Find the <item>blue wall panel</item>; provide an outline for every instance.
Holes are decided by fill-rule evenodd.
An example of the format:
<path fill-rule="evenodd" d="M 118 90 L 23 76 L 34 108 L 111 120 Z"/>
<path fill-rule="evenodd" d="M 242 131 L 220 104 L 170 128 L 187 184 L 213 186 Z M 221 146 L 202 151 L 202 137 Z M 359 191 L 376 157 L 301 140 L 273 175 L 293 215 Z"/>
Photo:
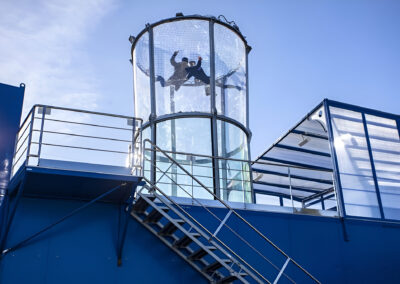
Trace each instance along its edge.
<path fill-rule="evenodd" d="M 124 249 L 122 266 L 117 268 L 116 245 L 118 222 L 118 209 L 116 205 L 98 203 L 62 223 L 25 246 L 6 255 L 0 263 L 0 283 L 69 283 L 187 283 L 189 278 L 194 283 L 205 283 L 202 277 L 183 260 L 134 220 L 130 220 Z M 18 208 L 8 239 L 6 247 L 9 247 L 80 206 L 80 202 L 70 201 L 37 199 L 23 198 Z"/>
<path fill-rule="evenodd" d="M 11 86 L 0 83 L 0 192 L 6 189 L 9 180 L 12 162 L 14 148 L 15 138 L 19 128 L 21 114 L 25 87 L 22 83 L 20 87 Z"/>
<path fill-rule="evenodd" d="M 204 283 L 203 278 L 185 262 L 133 219 L 129 223 L 129 227 L 123 255 L 123 267 L 117 267 L 116 250 L 118 211 L 116 205 L 98 203 L 56 227 L 28 245 L 5 256 L 0 265 L 0 283 L 122 283 L 128 281 L 134 283 Z M 323 217 L 249 211 L 239 210 L 241 214 L 298 262 L 324 283 L 398 283 L 400 279 L 400 247 L 398 243 L 400 238 L 400 225 L 386 225 L 376 222 L 356 220 L 346 220 L 345 224 L 349 241 L 344 240 L 343 227 L 338 219 Z M 81 203 L 73 201 L 36 199 L 23 198 L 18 210 L 8 241 L 7 247 L 13 244 L 79 206 Z M 218 235 L 259 268 L 272 271 L 264 262 L 259 260 L 255 254 L 241 246 L 239 240 L 231 236 L 225 228 Z M 259 248 L 262 243 L 261 239 L 235 218 L 231 217 L 227 223 Z M 192 214 L 207 224 L 211 231 L 216 228 L 216 223 L 198 207 L 185 206 Z M 262 252 L 277 264 L 282 266 L 284 259 L 265 247 Z M 212 209 L 218 216 L 224 216 L 227 211 L 220 209 Z M 292 267 L 288 267 L 288 273 L 296 272 Z M 296 283 L 306 283 L 301 278 Z"/>

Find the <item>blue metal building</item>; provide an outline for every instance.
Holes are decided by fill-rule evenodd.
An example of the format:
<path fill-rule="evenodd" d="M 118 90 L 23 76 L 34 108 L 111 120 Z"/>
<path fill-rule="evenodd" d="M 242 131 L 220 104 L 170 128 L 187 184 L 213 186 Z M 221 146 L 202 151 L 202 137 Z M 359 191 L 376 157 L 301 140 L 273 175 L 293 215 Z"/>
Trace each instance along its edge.
<path fill-rule="evenodd" d="M 248 73 L 247 56 L 251 49 L 237 27 L 220 18 L 178 15 L 148 26 L 136 37 L 131 37 L 135 96 L 135 117 L 36 104 L 17 129 L 22 106 L 23 89 L 0 85 L 2 100 L 13 106 L 1 110 L 1 115 L 10 120 L 6 125 L 11 131 L 4 153 L 13 153 L 13 161 L 5 172 L 10 173 L 10 183 L 2 190 L 0 245 L 0 283 L 122 283 L 128 281 L 139 283 L 231 283 L 397 283 L 400 279 L 397 266 L 400 262 L 400 158 L 400 116 L 328 100 L 321 103 L 254 161 L 250 160 L 248 117 Z M 0 134 L 6 133 L 2 125 Z"/>

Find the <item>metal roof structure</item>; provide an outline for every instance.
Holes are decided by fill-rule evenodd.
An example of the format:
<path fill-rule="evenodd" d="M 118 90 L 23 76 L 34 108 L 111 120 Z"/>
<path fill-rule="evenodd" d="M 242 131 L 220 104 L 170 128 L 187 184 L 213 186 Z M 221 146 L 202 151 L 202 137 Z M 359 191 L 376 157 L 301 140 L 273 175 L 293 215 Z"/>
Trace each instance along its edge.
<path fill-rule="evenodd" d="M 341 216 L 352 216 L 364 218 L 392 220 L 400 220 L 400 194 L 398 190 L 400 183 L 400 138 L 399 134 L 400 116 L 325 99 L 299 122 L 261 155 L 256 160 L 252 165 L 254 194 L 257 203 L 275 205 L 338 211 Z"/>

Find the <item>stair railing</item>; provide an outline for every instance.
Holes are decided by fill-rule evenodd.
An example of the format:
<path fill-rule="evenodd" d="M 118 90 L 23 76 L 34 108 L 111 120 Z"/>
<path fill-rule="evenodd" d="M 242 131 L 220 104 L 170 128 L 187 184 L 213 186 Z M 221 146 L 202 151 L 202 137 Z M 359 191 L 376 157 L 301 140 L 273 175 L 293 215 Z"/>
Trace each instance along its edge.
<path fill-rule="evenodd" d="M 210 235 L 210 239 L 213 239 L 217 241 L 227 249 L 244 264 L 264 280 L 268 283 L 272 283 L 252 266 L 225 244 L 221 239 L 216 236 L 217 234 L 223 226 L 227 228 L 254 251 L 270 264 L 279 272 L 273 283 L 277 283 L 282 275 L 293 283 L 297 283 L 287 275 L 284 272 L 290 262 L 292 263 L 298 268 L 307 276 L 316 283 L 320 283 L 313 275 L 300 265 L 275 244 L 235 210 L 206 186 L 197 178 L 193 175 L 178 162 L 165 151 L 153 143 L 148 139 L 143 140 L 143 151 L 154 151 L 162 153 L 171 163 L 171 166 L 164 170 L 161 169 L 143 154 L 144 159 L 159 170 L 162 174 L 160 178 L 153 184 L 150 180 L 145 177 L 144 180 L 151 185 L 151 187 L 158 191 L 183 212 Z M 175 185 L 179 187 L 190 196 L 193 200 L 221 222 L 216 230 L 213 234 L 201 224 L 192 216 L 158 187 L 155 185 L 165 176 L 172 181 Z M 175 165 L 204 189 L 218 201 L 222 205 L 229 210 L 223 221 L 217 216 L 207 207 L 184 188 L 176 181 L 167 174 L 172 165 Z M 286 258 L 286 259 L 282 267 L 280 268 L 274 264 L 258 250 L 229 226 L 226 223 L 227 219 L 233 214 L 248 226 L 253 231 L 283 256 Z M 147 148 L 145 143 L 149 143 L 151 147 Z"/>

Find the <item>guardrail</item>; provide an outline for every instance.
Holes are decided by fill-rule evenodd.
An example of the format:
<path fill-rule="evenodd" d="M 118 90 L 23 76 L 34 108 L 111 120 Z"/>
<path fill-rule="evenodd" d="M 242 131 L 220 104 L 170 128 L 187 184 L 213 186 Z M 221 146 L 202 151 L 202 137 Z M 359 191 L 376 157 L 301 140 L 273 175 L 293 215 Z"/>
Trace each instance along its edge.
<path fill-rule="evenodd" d="M 182 152 L 162 150 L 170 155 L 193 176 L 198 179 L 209 188 L 214 188 L 213 161 L 218 161 L 220 172 L 219 178 L 221 189 L 216 194 L 225 201 L 247 203 L 253 203 L 271 205 L 288 208 L 294 213 L 298 212 L 305 214 L 334 216 L 338 211 L 337 199 L 331 170 L 317 169 L 309 167 L 280 164 L 270 162 L 254 161 Z M 171 174 L 172 181 L 164 176 L 157 184 L 164 184 L 164 189 L 169 188 L 169 196 L 188 197 L 190 196 L 173 184 L 177 182 L 191 192 L 192 196 L 204 199 L 213 199 L 212 195 L 203 190 L 201 186 L 195 183 L 181 170 L 175 166 L 165 156 L 155 154 L 156 162 L 161 170 L 154 168 L 156 176 L 162 175 L 164 170 Z M 151 167 L 144 167 L 144 175 L 150 177 Z M 151 148 L 144 148 L 145 154 L 150 157 Z M 260 197 L 254 200 L 256 195 Z M 252 164 L 253 170 L 249 169 Z"/>
<path fill-rule="evenodd" d="M 14 176 L 23 165 L 62 169 L 129 175 L 142 175 L 141 138 L 141 129 L 142 120 L 133 117 L 66 108 L 42 105 L 34 105 L 23 122 L 17 134 L 11 176 Z"/>

